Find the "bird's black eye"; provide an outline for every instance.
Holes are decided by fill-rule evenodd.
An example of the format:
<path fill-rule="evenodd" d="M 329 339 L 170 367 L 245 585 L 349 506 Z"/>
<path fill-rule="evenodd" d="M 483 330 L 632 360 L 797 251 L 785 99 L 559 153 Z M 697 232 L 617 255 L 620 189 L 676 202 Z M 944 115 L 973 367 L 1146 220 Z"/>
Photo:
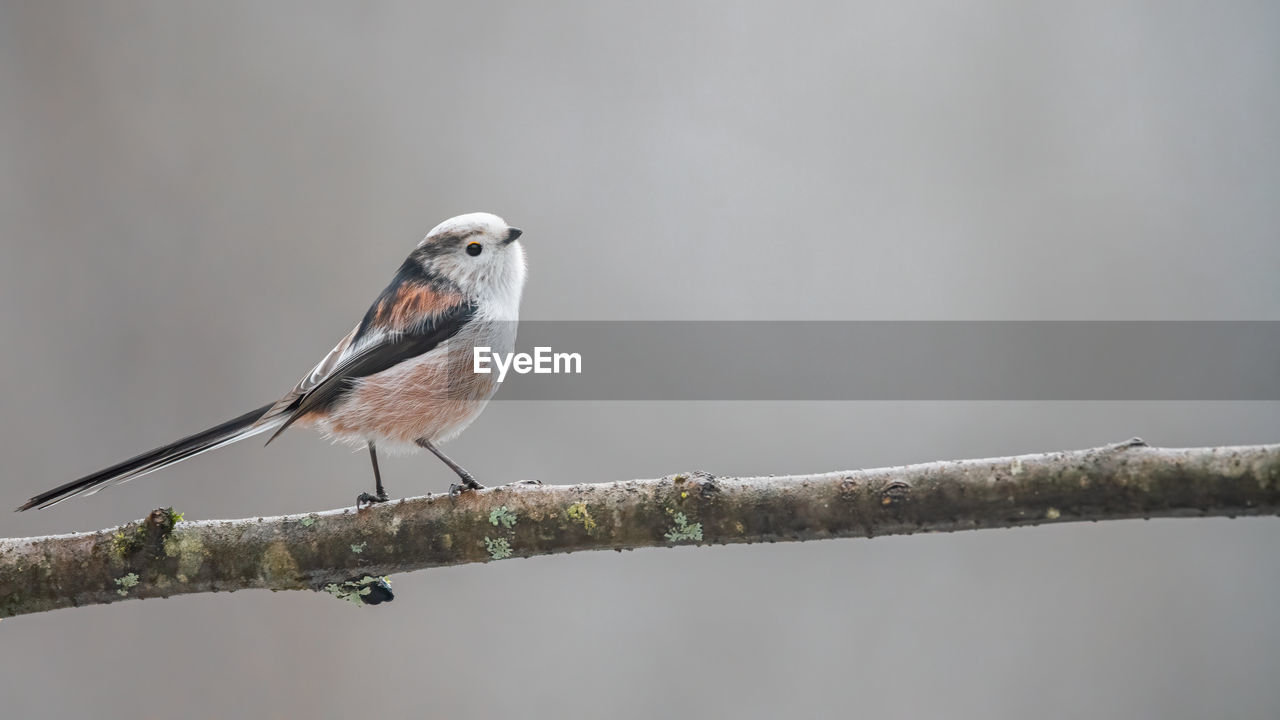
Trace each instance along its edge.
<path fill-rule="evenodd" d="M 482 246 L 478 243 L 473 242 L 467 245 L 466 250 L 467 254 L 471 256 L 477 256 L 481 254 L 482 250 Z"/>

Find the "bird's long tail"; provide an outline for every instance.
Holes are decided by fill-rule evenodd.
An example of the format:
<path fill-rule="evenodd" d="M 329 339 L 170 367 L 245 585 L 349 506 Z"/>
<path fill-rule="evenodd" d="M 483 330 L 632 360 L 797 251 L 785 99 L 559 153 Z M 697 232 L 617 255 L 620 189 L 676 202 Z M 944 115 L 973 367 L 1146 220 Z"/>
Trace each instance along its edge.
<path fill-rule="evenodd" d="M 287 418 L 283 416 L 260 424 L 256 424 L 274 405 L 269 404 L 211 428 L 139 455 L 112 466 L 37 495 L 16 510 L 23 511 L 36 507 L 43 509 L 76 495 L 93 493 L 105 486 L 124 482 L 203 453 L 273 429 Z"/>

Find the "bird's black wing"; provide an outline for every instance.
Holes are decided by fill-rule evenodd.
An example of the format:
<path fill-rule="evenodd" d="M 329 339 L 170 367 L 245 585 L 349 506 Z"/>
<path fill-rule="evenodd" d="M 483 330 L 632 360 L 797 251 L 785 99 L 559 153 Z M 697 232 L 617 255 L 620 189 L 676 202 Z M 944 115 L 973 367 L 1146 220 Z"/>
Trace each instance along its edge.
<path fill-rule="evenodd" d="M 460 303 L 402 332 L 388 333 L 351 352 L 339 362 L 321 379 L 316 380 L 310 387 L 296 395 L 279 414 L 289 417 L 268 440 L 268 444 L 298 419 L 310 412 L 328 408 L 354 387 L 356 380 L 387 370 L 400 363 L 428 352 L 457 334 L 462 327 L 475 316 L 475 306 L 469 303 Z"/>

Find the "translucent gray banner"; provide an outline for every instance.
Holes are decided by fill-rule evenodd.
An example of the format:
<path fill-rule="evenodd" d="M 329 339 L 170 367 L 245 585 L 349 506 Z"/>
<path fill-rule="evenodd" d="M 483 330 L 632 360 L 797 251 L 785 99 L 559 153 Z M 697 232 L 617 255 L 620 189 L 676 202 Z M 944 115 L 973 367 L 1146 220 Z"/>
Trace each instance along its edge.
<path fill-rule="evenodd" d="M 520 372 L 511 364 L 495 400 L 1069 400 L 1216 400 L 1233 401 L 1280 400 L 1280 322 L 1253 321 L 1159 322 L 1133 321 L 1097 322 L 955 322 L 951 321 L 889 322 L 758 321 L 521 322 L 515 352 L 529 354 L 532 365 L 541 346 L 542 370 L 552 369 L 559 355 L 561 373 Z M 482 363 L 497 375 L 499 361 L 489 358 Z M 580 372 L 572 371 L 576 355 Z"/>

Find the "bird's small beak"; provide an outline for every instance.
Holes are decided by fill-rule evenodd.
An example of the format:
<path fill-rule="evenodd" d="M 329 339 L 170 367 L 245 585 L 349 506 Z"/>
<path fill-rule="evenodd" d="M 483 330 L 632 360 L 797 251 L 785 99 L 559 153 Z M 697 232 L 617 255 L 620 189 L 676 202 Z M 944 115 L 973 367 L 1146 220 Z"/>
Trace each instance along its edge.
<path fill-rule="evenodd" d="M 509 227 L 506 239 L 505 238 L 504 244 L 508 244 L 518 239 L 524 233 L 521 229 L 514 227 Z"/>

